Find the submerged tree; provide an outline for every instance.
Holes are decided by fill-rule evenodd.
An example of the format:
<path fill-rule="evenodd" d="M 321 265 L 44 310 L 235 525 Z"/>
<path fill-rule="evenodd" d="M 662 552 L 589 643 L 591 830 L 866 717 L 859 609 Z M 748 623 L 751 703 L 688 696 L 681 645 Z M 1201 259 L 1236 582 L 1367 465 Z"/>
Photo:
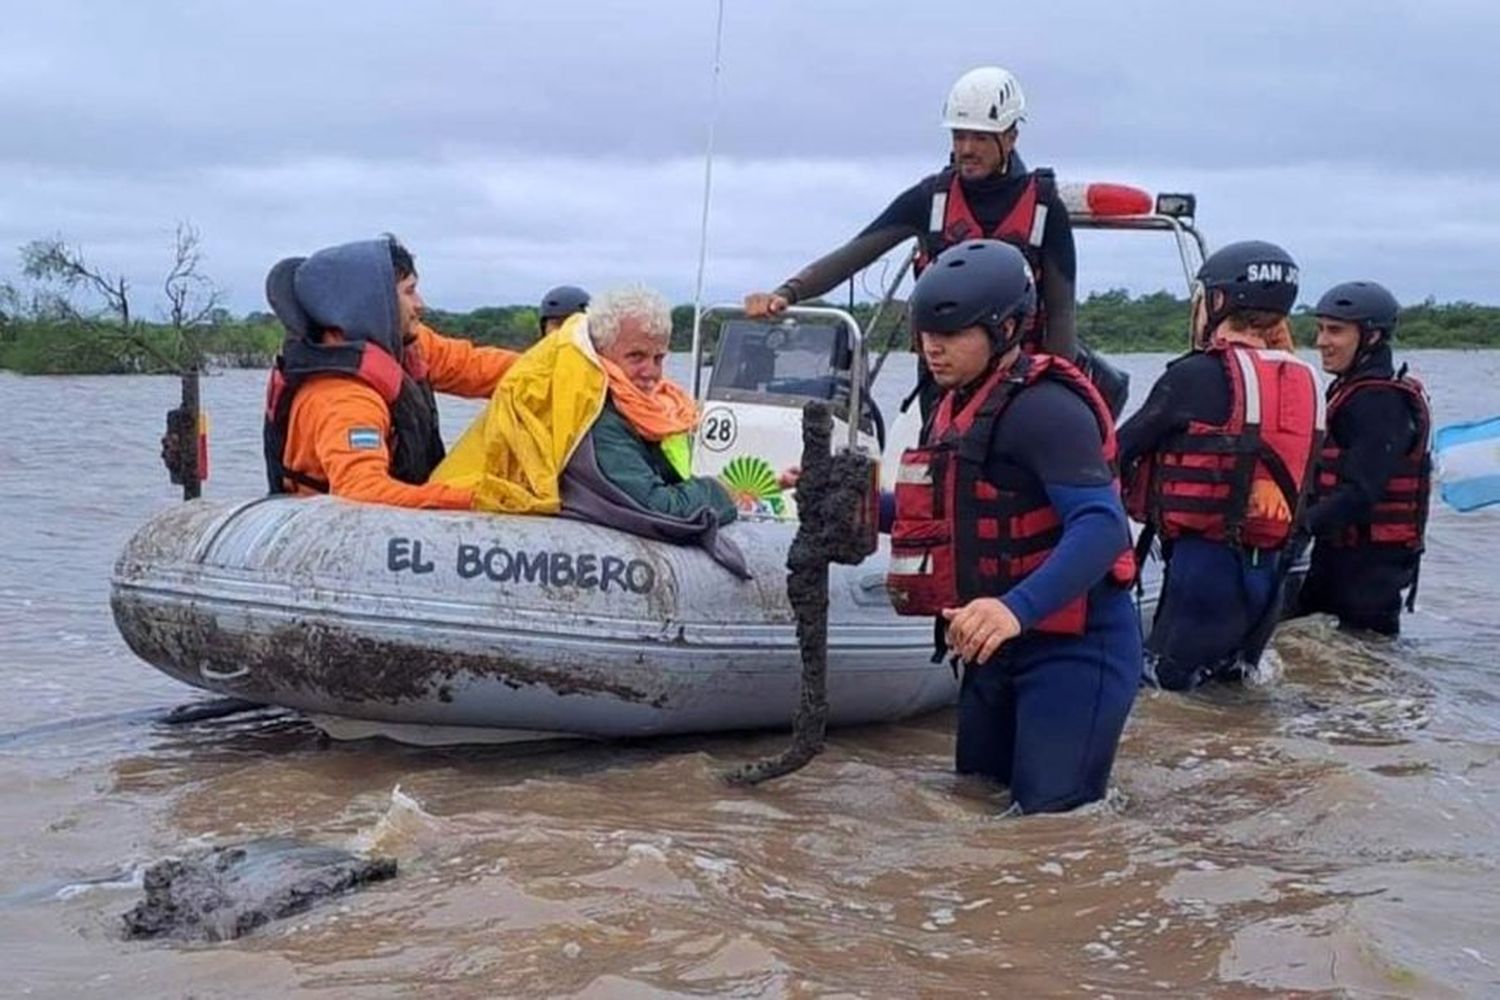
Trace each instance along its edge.
<path fill-rule="evenodd" d="M 167 432 L 162 441 L 162 456 L 173 482 L 182 486 L 185 500 L 199 496 L 207 452 L 200 452 L 199 375 L 206 361 L 206 340 L 224 316 L 221 290 L 202 271 L 201 236 L 192 225 L 180 222 L 176 229 L 173 260 L 161 284 L 166 304 L 161 324 L 147 324 L 133 309 L 131 285 L 125 275 L 112 273 L 90 264 L 81 251 L 58 238 L 34 241 L 22 248 L 23 274 L 42 285 L 34 304 L 33 315 L 50 317 L 58 329 L 69 329 L 76 335 L 73 348 L 109 353 L 127 370 L 179 374 L 181 381 L 181 405 L 167 413 Z"/>
<path fill-rule="evenodd" d="M 160 325 L 145 322 L 134 309 L 132 286 L 126 277 L 92 265 L 80 250 L 57 238 L 33 241 L 22 248 L 23 274 L 42 285 L 34 304 L 35 311 L 57 325 L 85 335 L 77 343 L 112 352 L 127 369 L 181 374 L 202 369 L 205 359 L 205 340 L 222 314 L 222 292 L 202 271 L 201 236 L 190 224 L 180 223 L 176 230 L 172 262 L 161 284 L 166 304 Z"/>

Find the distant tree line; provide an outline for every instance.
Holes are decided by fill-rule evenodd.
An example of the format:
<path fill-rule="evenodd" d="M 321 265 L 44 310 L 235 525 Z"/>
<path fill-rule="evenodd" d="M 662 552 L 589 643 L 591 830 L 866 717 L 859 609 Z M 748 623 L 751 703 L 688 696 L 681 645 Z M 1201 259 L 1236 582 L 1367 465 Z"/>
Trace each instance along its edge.
<path fill-rule="evenodd" d="M 1080 338 L 1105 352 L 1176 351 L 1188 348 L 1189 301 L 1164 291 L 1133 297 L 1122 288 L 1093 294 L 1079 304 L 1077 323 Z M 1500 307 L 1464 302 L 1439 304 L 1430 298 L 1421 303 L 1402 308 L 1396 338 L 1398 346 L 1417 348 L 1500 348 Z M 1315 321 L 1310 305 L 1302 305 L 1292 317 L 1293 332 L 1299 343 L 1311 347 L 1316 336 Z"/>
<path fill-rule="evenodd" d="M 266 311 L 235 317 L 221 306 L 218 289 L 199 271 L 198 233 L 186 225 L 179 227 L 172 265 L 162 285 L 168 305 L 159 318 L 146 320 L 132 310 L 131 289 L 123 278 L 91 268 L 80 253 L 58 240 L 37 241 L 22 248 L 23 273 L 32 283 L 25 287 L 0 282 L 0 368 L 29 374 L 162 373 L 201 367 L 264 367 L 271 363 L 283 338 L 280 324 Z M 1078 306 L 1078 332 L 1084 341 L 1104 353 L 1184 350 L 1187 345 L 1188 301 L 1164 291 L 1134 297 L 1121 288 L 1092 294 Z M 1461 302 L 1439 304 L 1431 299 L 1403 309 L 1397 340 L 1404 347 L 1500 348 L 1500 307 Z M 487 306 L 464 312 L 430 309 L 425 319 L 439 331 L 481 342 L 522 350 L 538 338 L 538 310 L 529 306 Z M 857 303 L 851 308 L 874 351 L 906 349 L 911 342 L 902 301 L 887 307 L 875 329 L 870 329 L 875 303 Z M 694 308 L 681 304 L 673 310 L 672 350 L 689 349 Z M 1299 342 L 1310 345 L 1315 335 L 1313 316 L 1304 305 L 1292 319 Z M 710 318 L 703 332 L 710 349 L 717 339 L 719 322 Z"/>

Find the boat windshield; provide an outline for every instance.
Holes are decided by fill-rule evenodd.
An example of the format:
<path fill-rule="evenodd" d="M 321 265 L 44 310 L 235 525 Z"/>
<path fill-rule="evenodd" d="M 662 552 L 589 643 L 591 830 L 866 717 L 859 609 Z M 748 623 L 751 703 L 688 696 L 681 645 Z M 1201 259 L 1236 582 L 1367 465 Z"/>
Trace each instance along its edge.
<path fill-rule="evenodd" d="M 783 402 L 794 405 L 810 398 L 847 403 L 849 358 L 846 338 L 839 326 L 790 322 L 763 323 L 750 320 L 730 320 L 722 325 L 716 360 L 709 383 L 708 398 L 732 401 Z"/>

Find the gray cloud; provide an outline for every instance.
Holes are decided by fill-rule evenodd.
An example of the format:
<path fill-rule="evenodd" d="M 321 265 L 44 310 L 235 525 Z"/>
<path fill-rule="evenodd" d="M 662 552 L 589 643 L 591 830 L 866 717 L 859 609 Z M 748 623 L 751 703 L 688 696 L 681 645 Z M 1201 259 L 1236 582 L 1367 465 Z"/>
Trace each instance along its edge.
<path fill-rule="evenodd" d="M 256 308 L 263 270 L 280 255 L 390 229 L 417 249 L 429 297 L 446 306 L 529 300 L 556 281 L 651 280 L 681 299 L 692 291 L 715 6 L 710 2 L 483 3 L 173 4 L 109 5 L 57 0 L 10 11 L 0 46 L 0 249 L 57 232 L 145 282 L 165 254 L 175 220 L 188 217 L 204 230 L 211 272 L 230 289 L 235 309 Z M 1500 79 L 1487 50 L 1500 32 L 1500 10 L 1483 3 L 1205 5 L 1178 0 L 1150 5 L 929 3 L 924 5 L 728 0 L 708 289 L 719 299 L 774 282 L 858 229 L 901 189 L 944 160 L 946 137 L 936 124 L 942 93 L 963 68 L 997 60 L 1020 74 L 1031 103 L 1021 145 L 1030 162 L 1053 164 L 1065 179 L 1115 179 L 1200 192 L 1205 231 L 1216 242 L 1254 234 L 1283 241 L 1302 259 L 1309 286 L 1359 273 L 1385 279 L 1403 296 L 1493 298 L 1492 263 L 1500 246 L 1499 139 L 1485 105 Z M 1165 242 L 1090 235 L 1080 237 L 1084 288 L 1176 286 L 1175 264 Z"/>

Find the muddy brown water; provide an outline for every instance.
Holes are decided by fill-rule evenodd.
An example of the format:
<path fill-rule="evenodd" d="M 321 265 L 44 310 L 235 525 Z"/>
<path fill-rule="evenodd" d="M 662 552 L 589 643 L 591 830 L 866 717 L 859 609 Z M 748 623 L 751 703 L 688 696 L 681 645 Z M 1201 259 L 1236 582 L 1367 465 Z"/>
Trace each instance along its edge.
<path fill-rule="evenodd" d="M 174 728 L 150 722 L 154 710 L 199 696 L 137 661 L 116 636 L 107 605 L 109 567 L 126 536 L 175 498 L 155 457 L 162 412 L 174 402 L 174 382 L 150 377 L 25 379 L 0 372 L 0 477 L 0 849 L 0 996 L 557 996 L 576 997 L 827 996 L 1500 996 L 1500 611 L 1500 513 L 1457 514 L 1436 506 L 1418 613 L 1399 643 L 1362 643 L 1315 620 L 1284 628 L 1276 643 L 1284 674 L 1270 685 L 1185 697 L 1143 693 L 1125 735 L 1110 801 L 1068 816 L 999 820 L 1003 796 L 951 775 L 952 714 L 834 733 L 827 753 L 796 775 L 755 791 L 726 787 L 718 771 L 782 745 L 778 734 L 686 738 L 617 745 L 553 744 L 503 749 L 416 750 L 378 741 L 328 745 L 297 716 L 273 711 Z M 226 945 L 170 945 L 121 941 L 118 916 L 138 899 L 141 867 L 176 850 L 279 836 L 390 853 L 402 861 L 400 878 Z M 211 496 L 258 492 L 261 373 L 231 372 L 204 384 L 215 427 Z M 1440 423 L 1500 411 L 1500 353 L 1424 352 L 1411 357 L 1432 388 Z M 1164 358 L 1128 356 L 1138 399 Z M 911 372 L 896 358 L 876 394 L 889 404 Z M 450 440 L 475 407 L 458 403 L 446 410 Z"/>

